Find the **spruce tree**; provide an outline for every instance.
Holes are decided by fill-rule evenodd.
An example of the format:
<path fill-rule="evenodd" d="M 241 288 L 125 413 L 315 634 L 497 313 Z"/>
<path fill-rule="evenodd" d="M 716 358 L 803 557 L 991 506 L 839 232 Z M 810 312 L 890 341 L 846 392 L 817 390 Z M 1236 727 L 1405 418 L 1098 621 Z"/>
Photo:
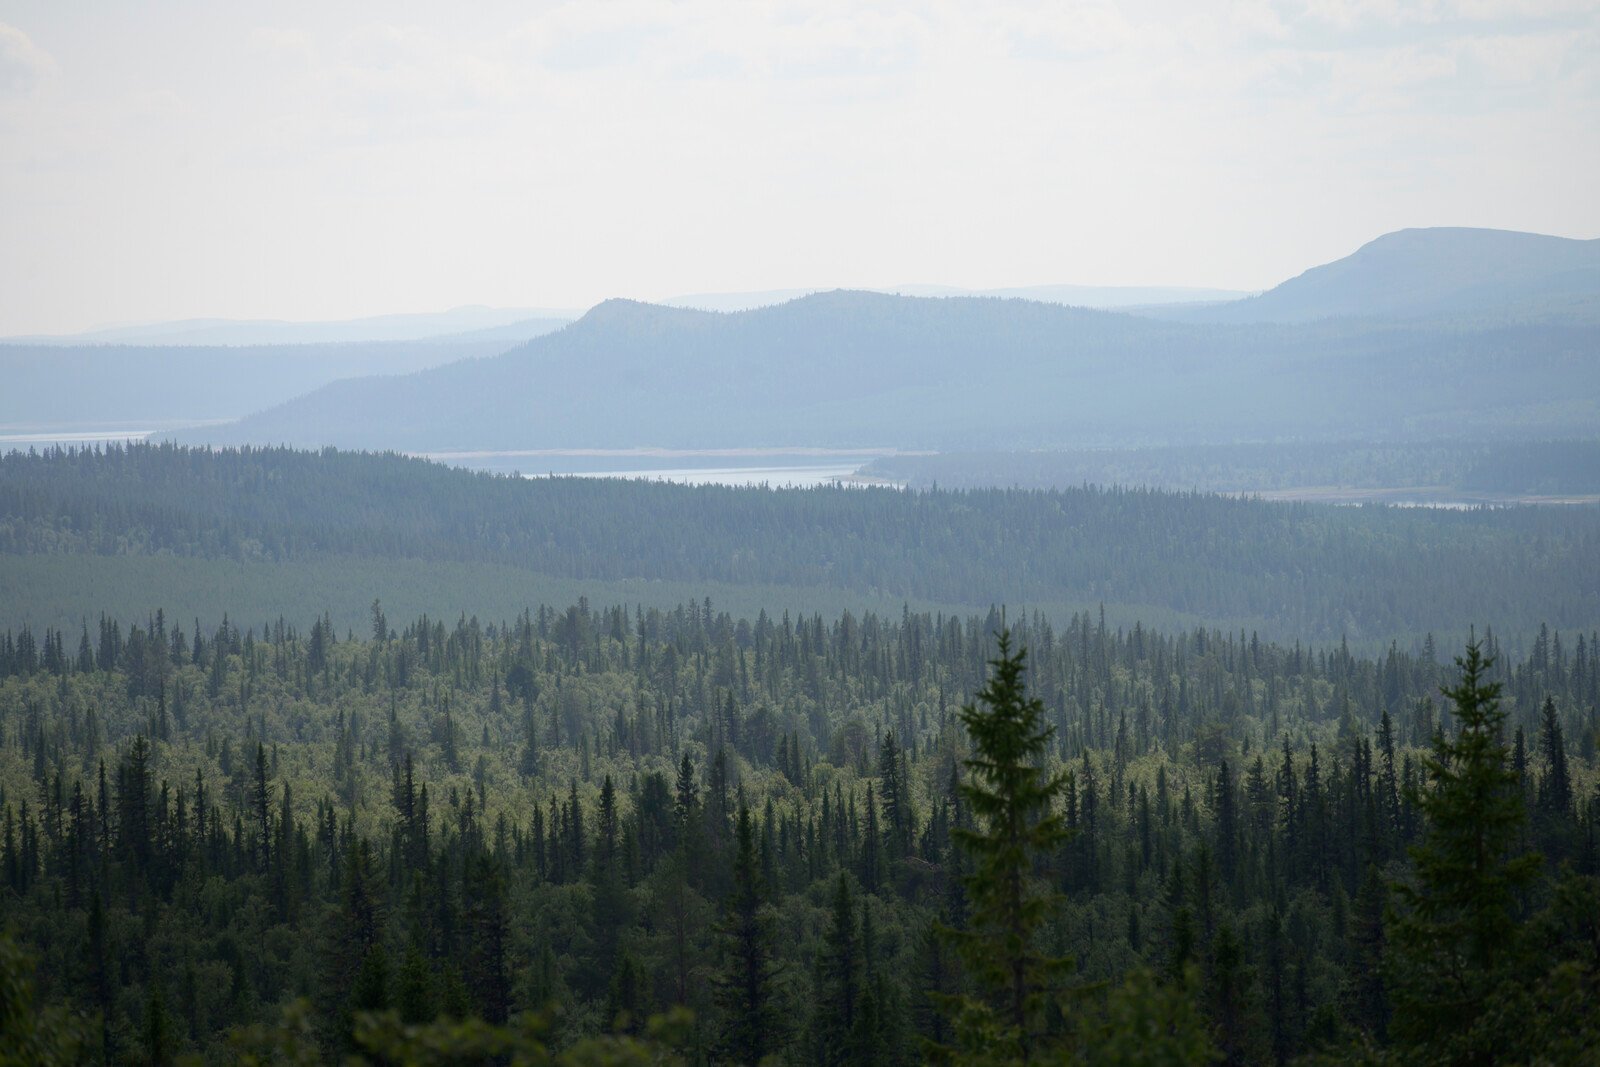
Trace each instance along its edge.
<path fill-rule="evenodd" d="M 1486 680 L 1492 662 L 1474 641 L 1456 661 L 1461 674 L 1455 687 L 1443 691 L 1454 705 L 1455 737 L 1436 734 L 1433 753 L 1423 761 L 1433 787 L 1413 797 L 1426 819 L 1421 843 L 1411 849 L 1413 876 L 1394 885 L 1396 905 L 1391 922 L 1388 974 L 1392 999 L 1391 1034 L 1402 1047 L 1438 1058 L 1440 1062 L 1487 1063 L 1496 1060 L 1494 1043 L 1506 1037 L 1472 1026 L 1518 948 L 1517 911 L 1521 894 L 1539 872 L 1540 856 L 1519 851 L 1525 819 L 1520 781 L 1504 739 L 1499 683 Z"/>
<path fill-rule="evenodd" d="M 1566 818 L 1570 813 L 1572 805 L 1572 786 L 1567 764 L 1563 732 L 1553 698 L 1547 696 L 1543 704 L 1540 743 L 1541 754 L 1545 765 L 1545 774 L 1539 785 L 1538 806 L 1542 812 L 1558 818 Z"/>
<path fill-rule="evenodd" d="M 1026 650 L 1012 651 L 1010 630 L 1000 629 L 987 683 L 959 713 L 973 744 L 973 754 L 963 762 L 971 776 L 959 789 L 977 825 L 951 831 L 973 862 L 964 880 L 970 907 L 965 930 L 946 930 L 980 996 L 949 997 L 960 1052 L 991 1062 L 1025 1062 L 1040 1048 L 1047 997 L 1068 962 L 1044 955 L 1036 944 L 1038 934 L 1059 899 L 1034 874 L 1035 859 L 1053 854 L 1068 834 L 1052 803 L 1064 785 L 1064 778 L 1039 766 L 1049 752 L 1053 728 L 1046 725 L 1043 701 L 1028 695 L 1024 681 Z"/>
<path fill-rule="evenodd" d="M 509 946 L 511 934 L 507 908 L 504 874 L 497 860 L 485 853 L 468 860 L 464 915 L 468 949 L 464 963 L 465 981 L 477 1012 L 487 1022 L 497 1024 L 505 1022 L 509 1014 L 510 997 Z"/>
<path fill-rule="evenodd" d="M 829 1065 L 844 1064 L 851 1061 L 851 1035 L 855 1028 L 861 988 L 861 940 L 847 874 L 841 872 L 838 876 L 832 902 L 831 916 L 818 966 L 819 992 L 816 1007 L 816 1030 L 822 1063 Z"/>
<path fill-rule="evenodd" d="M 719 999 L 726 1016 L 722 1049 L 730 1063 L 756 1064 L 779 1044 L 778 1021 L 772 1009 L 772 957 L 770 920 L 763 907 L 754 833 L 748 809 L 741 799 L 736 824 L 733 875 L 734 887 L 724 928 L 724 970 L 718 982 Z"/>

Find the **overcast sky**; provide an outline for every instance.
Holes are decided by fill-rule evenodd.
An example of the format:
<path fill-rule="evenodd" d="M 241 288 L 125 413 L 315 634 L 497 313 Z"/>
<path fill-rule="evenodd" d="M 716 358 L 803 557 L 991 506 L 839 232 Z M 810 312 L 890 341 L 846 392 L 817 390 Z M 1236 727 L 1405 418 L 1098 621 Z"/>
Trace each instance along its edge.
<path fill-rule="evenodd" d="M 1266 287 L 1395 228 L 1471 224 L 1591 238 L 1600 234 L 1600 7 L 1594 0 L 1423 2 L 1324 0 L 1282 3 L 957 3 L 605 2 L 530 4 L 123 2 L 0 0 L 0 334 L 199 316 L 319 319 L 474 305 L 580 307 L 617 294 L 650 300 L 695 291 L 936 283 L 976 287 L 1061 283 Z"/>

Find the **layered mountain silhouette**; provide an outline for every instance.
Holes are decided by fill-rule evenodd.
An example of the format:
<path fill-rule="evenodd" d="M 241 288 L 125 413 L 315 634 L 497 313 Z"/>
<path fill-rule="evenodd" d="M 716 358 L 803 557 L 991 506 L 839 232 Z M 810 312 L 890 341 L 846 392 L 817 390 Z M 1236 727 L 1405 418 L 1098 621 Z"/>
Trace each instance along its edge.
<path fill-rule="evenodd" d="M 1373 240 L 1348 257 L 1309 270 L 1258 296 L 1202 308 L 1173 308 L 1173 315 L 1190 321 L 1295 323 L 1338 317 L 1416 318 L 1451 316 L 1477 321 L 1509 317 L 1525 319 L 1558 316 L 1595 317 L 1600 310 L 1600 240 L 1578 240 L 1520 232 L 1471 228 L 1430 228 L 1396 231 Z"/>
<path fill-rule="evenodd" d="M 814 294 L 776 306 L 725 314 L 615 300 L 601 304 L 570 326 L 493 357 L 467 360 L 415 374 L 341 381 L 231 425 L 188 432 L 183 439 L 216 443 L 275 443 L 410 450 L 636 447 L 869 446 L 951 448 L 1420 437 L 1589 435 L 1600 425 L 1600 323 L 1569 311 L 1584 301 L 1598 244 L 1492 231 L 1424 230 L 1397 233 L 1252 299 L 1207 310 L 1242 321 L 1182 321 L 993 298 L 921 298 L 849 291 Z M 1485 314 L 1485 291 L 1514 295 L 1519 314 Z"/>

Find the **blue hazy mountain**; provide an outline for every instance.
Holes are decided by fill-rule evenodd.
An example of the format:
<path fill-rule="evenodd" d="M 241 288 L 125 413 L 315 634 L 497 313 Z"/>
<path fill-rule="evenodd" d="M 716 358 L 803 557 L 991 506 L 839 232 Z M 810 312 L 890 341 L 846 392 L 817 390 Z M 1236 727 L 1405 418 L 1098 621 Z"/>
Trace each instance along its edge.
<path fill-rule="evenodd" d="M 1600 239 L 1580 240 L 1511 231 L 1468 228 L 1405 229 L 1375 239 L 1343 259 L 1315 267 L 1259 295 L 1209 308 L 1162 308 L 1162 314 L 1191 321 L 1296 323 L 1335 317 L 1509 319 L 1564 317 L 1600 318 Z"/>
<path fill-rule="evenodd" d="M 1046 285 L 989 289 L 972 289 L 938 285 L 914 284 L 868 291 L 910 296 L 947 297 L 963 296 L 1029 300 L 1098 309 L 1110 309 L 1165 305 L 1207 304 L 1235 301 L 1251 294 L 1235 290 L 1190 287 Z M 818 289 L 781 289 L 757 291 L 686 294 L 662 302 L 669 306 L 727 312 L 748 310 L 783 303 L 826 290 Z"/>
<path fill-rule="evenodd" d="M 230 425 L 180 435 L 181 440 L 417 450 L 665 446 L 683 448 L 781 446 L 953 448 L 1348 439 L 1400 440 L 1442 436 L 1590 436 L 1600 423 L 1600 323 L 1562 322 L 1475 325 L 1336 319 L 1297 325 L 1187 323 L 1018 300 L 907 297 L 838 290 L 750 311 L 722 314 L 617 300 L 601 304 L 570 326 L 503 353 L 410 374 L 340 381 Z"/>

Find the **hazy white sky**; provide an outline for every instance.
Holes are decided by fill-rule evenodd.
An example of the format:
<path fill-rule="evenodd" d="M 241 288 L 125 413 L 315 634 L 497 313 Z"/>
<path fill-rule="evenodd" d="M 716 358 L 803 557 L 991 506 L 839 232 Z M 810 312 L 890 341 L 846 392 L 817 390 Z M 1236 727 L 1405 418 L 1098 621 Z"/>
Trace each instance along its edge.
<path fill-rule="evenodd" d="M 1404 226 L 1471 225 L 1600 236 L 1600 4 L 1593 0 L 1316 0 L 1220 3 L 819 3 L 608 0 L 555 4 L 123 2 L 0 0 L 0 334 L 196 316 L 333 318 L 469 304 L 582 307 L 616 294 L 651 300 L 690 291 L 871 285 L 1180 284 L 1259 289 Z"/>

